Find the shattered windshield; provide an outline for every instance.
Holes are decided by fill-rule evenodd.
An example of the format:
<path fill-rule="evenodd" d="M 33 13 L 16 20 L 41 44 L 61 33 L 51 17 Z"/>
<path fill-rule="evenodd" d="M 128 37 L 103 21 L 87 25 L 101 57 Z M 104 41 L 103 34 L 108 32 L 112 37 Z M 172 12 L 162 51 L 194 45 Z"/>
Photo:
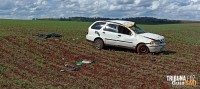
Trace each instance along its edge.
<path fill-rule="evenodd" d="M 137 34 L 147 33 L 145 31 L 137 26 L 134 26 L 130 28 Z"/>

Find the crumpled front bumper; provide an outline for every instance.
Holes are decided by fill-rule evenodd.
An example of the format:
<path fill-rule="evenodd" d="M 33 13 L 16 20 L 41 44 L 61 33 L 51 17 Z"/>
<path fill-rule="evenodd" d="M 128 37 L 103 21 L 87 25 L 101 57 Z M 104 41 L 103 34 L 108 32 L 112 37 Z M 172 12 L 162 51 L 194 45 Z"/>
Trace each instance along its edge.
<path fill-rule="evenodd" d="M 148 47 L 150 52 L 163 52 L 165 49 L 165 44 L 164 44 L 157 46 L 147 45 L 147 47 Z"/>

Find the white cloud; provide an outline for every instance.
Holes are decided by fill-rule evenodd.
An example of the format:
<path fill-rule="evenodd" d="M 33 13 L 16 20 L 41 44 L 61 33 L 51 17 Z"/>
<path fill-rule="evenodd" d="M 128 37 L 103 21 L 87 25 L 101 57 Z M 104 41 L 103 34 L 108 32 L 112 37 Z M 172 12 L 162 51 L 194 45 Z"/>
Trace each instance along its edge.
<path fill-rule="evenodd" d="M 142 1 L 140 0 L 136 0 L 134 1 L 136 5 L 140 3 Z"/>
<path fill-rule="evenodd" d="M 198 0 L 191 0 L 193 2 L 195 2 L 193 3 L 200 1 Z"/>
<path fill-rule="evenodd" d="M 160 4 L 159 1 L 153 1 L 151 6 L 150 9 L 153 10 L 157 9 L 158 8 Z"/>
<path fill-rule="evenodd" d="M 174 19 L 183 19 L 196 20 L 200 20 L 199 16 L 200 10 L 200 0 L 0 0 L 0 18 L 7 18 L 26 19 L 30 19 L 35 17 L 38 18 L 60 17 L 84 16 L 91 17 L 123 17 L 133 17 L 146 16 L 150 16 L 159 18 Z"/>

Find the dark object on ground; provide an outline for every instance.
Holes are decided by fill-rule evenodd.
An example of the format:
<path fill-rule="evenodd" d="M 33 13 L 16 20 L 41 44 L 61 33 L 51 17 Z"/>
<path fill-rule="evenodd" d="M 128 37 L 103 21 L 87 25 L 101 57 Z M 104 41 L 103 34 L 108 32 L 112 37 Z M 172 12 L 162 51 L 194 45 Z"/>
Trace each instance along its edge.
<path fill-rule="evenodd" d="M 35 34 L 31 36 L 41 38 L 46 38 L 46 34 Z"/>
<path fill-rule="evenodd" d="M 45 35 L 48 36 L 45 38 L 57 37 L 58 37 L 58 38 L 63 36 L 57 33 L 53 33 Z"/>
<path fill-rule="evenodd" d="M 66 70 L 71 71 L 79 71 L 79 69 L 72 67 L 74 68 L 69 68 Z"/>
<path fill-rule="evenodd" d="M 49 34 L 37 34 L 31 35 L 34 37 L 43 38 L 43 39 L 55 37 L 53 38 L 59 38 L 63 36 L 57 33 L 51 33 Z"/>

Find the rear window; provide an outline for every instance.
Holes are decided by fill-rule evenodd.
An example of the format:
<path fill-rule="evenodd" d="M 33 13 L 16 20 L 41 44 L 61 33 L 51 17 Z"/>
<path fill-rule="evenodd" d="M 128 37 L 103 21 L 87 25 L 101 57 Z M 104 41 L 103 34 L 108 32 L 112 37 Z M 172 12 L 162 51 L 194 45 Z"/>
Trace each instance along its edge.
<path fill-rule="evenodd" d="M 99 30 L 107 23 L 103 22 L 98 22 L 94 24 L 91 28 L 94 29 Z"/>

